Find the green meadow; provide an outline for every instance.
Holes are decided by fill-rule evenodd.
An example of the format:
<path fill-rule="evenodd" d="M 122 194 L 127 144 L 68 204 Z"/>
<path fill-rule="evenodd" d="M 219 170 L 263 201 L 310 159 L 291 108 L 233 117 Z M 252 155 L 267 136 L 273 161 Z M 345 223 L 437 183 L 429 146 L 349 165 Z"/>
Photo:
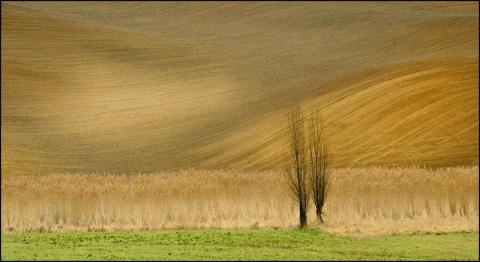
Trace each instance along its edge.
<path fill-rule="evenodd" d="M 2 249 L 1 260 L 7 260 L 475 260 L 479 261 L 479 234 L 462 232 L 456 233 L 436 233 L 400 234 L 389 236 L 354 238 L 326 234 L 314 229 L 303 230 L 170 230 L 143 232 L 134 232 L 112 233 L 102 232 L 2 234 L 1 245 Z"/>

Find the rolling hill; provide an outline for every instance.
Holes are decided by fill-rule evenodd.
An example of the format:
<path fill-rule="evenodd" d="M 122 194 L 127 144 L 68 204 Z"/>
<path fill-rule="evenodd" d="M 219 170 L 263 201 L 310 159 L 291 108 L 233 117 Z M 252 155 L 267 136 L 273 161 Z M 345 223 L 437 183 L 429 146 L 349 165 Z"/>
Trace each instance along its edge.
<path fill-rule="evenodd" d="M 413 164 L 433 166 L 478 165 L 478 2 L 404 3 L 375 3 L 253 2 L 247 3 L 179 2 L 2 2 L 1 113 L 1 156 L 2 174 L 17 174 L 73 172 L 149 172 L 190 168 L 251 170 L 258 169 L 283 169 L 287 152 L 286 130 L 288 111 L 299 103 L 307 113 L 320 110 L 324 120 L 325 134 L 336 166 L 407 165 Z"/>

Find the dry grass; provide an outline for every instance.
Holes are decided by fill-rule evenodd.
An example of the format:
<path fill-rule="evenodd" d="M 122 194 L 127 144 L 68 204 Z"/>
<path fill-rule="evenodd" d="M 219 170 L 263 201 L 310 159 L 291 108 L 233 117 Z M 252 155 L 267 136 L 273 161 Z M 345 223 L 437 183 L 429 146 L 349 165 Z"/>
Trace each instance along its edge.
<path fill-rule="evenodd" d="M 173 229 L 182 228 L 260 229 L 271 228 L 294 228 L 298 222 L 297 209 L 290 197 L 281 173 L 267 172 L 238 173 L 231 171 L 199 171 L 190 170 L 179 172 L 127 175 L 101 174 L 59 174 L 43 176 L 12 176 L 2 177 L 2 219 L 1 232 L 117 230 Z M 335 169 L 332 175 L 331 191 L 325 206 L 325 225 L 316 225 L 314 213 L 309 213 L 309 227 L 320 227 L 329 232 L 352 235 L 387 234 L 398 232 L 427 231 L 455 231 L 459 230 L 478 231 L 479 212 L 478 207 L 478 167 L 431 170 L 416 168 L 357 168 Z"/>
<path fill-rule="evenodd" d="M 335 170 L 332 180 L 332 188 L 324 210 L 328 214 L 325 227 L 327 231 L 345 234 L 387 234 L 403 232 L 428 231 L 432 232 L 443 231 L 471 230 L 478 231 L 479 215 L 478 166 L 465 168 L 447 168 L 434 170 L 421 168 L 349 168 Z"/>

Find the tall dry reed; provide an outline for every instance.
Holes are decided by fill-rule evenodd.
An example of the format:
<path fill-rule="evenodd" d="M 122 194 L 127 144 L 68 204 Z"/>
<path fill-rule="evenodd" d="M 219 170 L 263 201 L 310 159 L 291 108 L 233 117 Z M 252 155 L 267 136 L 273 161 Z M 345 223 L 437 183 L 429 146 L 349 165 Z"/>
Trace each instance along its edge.
<path fill-rule="evenodd" d="M 103 174 L 57 174 L 41 176 L 16 176 L 2 177 L 1 232 L 61 231 L 174 229 L 185 228 L 255 229 L 274 228 L 292 228 L 298 225 L 298 210 L 291 198 L 282 173 L 274 172 L 203 171 L 190 170 L 175 172 L 127 175 Z M 316 224 L 313 206 L 309 214 L 309 226 L 322 228 L 326 231 L 343 234 L 384 234 L 414 231 L 454 231 L 459 230 L 478 231 L 479 211 L 478 170 L 478 166 L 434 170 L 418 168 L 349 168 L 332 170 L 331 187 L 324 209 L 325 215 L 323 225 Z"/>
<path fill-rule="evenodd" d="M 365 168 L 351 168 L 337 169 L 332 173 L 331 190 L 325 209 L 327 216 L 326 231 L 350 234 L 387 234 L 403 232 L 426 231 L 434 232 L 443 231 L 478 231 L 479 215 L 479 170 L 477 166 L 439 169 L 435 170 L 415 167 L 405 168 L 381 168 L 377 167 Z"/>

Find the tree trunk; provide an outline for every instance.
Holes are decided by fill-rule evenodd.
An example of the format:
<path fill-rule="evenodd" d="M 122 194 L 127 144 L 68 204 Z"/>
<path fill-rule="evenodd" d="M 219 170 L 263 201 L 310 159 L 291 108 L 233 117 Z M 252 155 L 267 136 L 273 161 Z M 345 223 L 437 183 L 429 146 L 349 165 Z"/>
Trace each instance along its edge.
<path fill-rule="evenodd" d="M 323 224 L 322 212 L 322 208 L 317 208 L 316 211 L 316 215 L 318 220 Z"/>
<path fill-rule="evenodd" d="M 300 224 L 299 226 L 301 229 L 306 227 L 307 225 L 307 214 L 305 209 L 301 204 L 299 209 L 300 219 Z"/>

